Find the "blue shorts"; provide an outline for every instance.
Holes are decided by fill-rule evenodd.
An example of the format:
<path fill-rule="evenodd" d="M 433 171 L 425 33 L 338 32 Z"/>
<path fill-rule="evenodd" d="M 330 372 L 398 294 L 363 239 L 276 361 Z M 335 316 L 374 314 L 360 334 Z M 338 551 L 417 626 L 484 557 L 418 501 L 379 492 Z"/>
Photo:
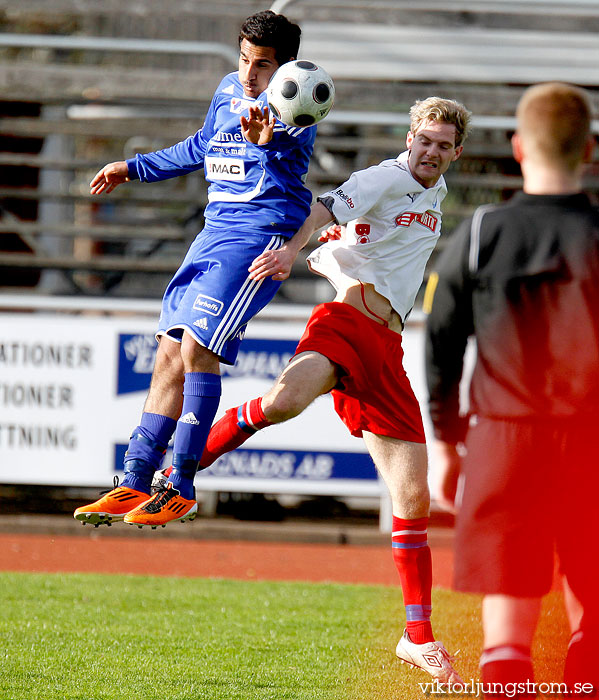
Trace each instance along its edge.
<path fill-rule="evenodd" d="M 170 282 L 164 294 L 160 319 L 156 338 L 165 335 L 180 342 L 184 331 L 192 334 L 199 343 L 216 354 L 223 363 L 234 365 L 247 322 L 272 300 L 282 283 L 269 277 L 258 281 L 249 278 L 248 269 L 253 260 L 263 252 L 281 247 L 287 239 L 283 236 L 204 228 L 198 235 L 190 247 L 181 265 Z"/>

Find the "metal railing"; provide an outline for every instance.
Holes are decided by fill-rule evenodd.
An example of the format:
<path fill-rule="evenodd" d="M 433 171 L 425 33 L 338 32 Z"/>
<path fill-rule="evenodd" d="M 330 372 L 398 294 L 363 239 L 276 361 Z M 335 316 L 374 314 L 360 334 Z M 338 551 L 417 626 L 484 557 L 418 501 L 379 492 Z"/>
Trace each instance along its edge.
<path fill-rule="evenodd" d="M 238 64 L 239 53 L 233 47 L 216 42 L 195 41 L 142 39 L 83 36 L 64 36 L 52 35 L 0 33 L 0 47 L 7 48 L 26 48 L 70 50 L 95 50 L 105 52 L 117 52 L 192 55 L 215 55 L 224 58 L 234 67 Z"/>

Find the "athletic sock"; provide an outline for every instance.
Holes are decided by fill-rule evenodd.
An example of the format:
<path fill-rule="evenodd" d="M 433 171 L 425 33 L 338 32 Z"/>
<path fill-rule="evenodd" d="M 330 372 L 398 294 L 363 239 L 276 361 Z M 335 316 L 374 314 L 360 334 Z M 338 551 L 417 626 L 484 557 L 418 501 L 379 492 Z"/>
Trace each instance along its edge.
<path fill-rule="evenodd" d="M 484 694 L 484 698 L 515 698 L 524 700 L 526 698 L 536 698 L 536 693 L 533 685 L 534 681 L 533 667 L 529 647 L 517 645 L 501 645 L 494 647 L 488 648 L 483 651 L 480 662 Z"/>
<path fill-rule="evenodd" d="M 168 480 L 180 493 L 183 498 L 191 499 L 195 497 L 193 482 L 211 425 L 219 405 L 221 393 L 221 379 L 218 374 L 193 372 L 185 374 L 182 413 L 177 424 L 173 452 L 173 469 Z"/>
<path fill-rule="evenodd" d="M 158 414 L 143 412 L 140 425 L 136 427 L 131 436 L 128 448 L 125 454 L 124 465 L 125 474 L 121 485 L 136 490 L 149 494 L 154 472 L 160 469 L 161 463 L 167 447 L 176 427 L 176 421 L 169 417 Z"/>
<path fill-rule="evenodd" d="M 200 461 L 200 467 L 204 468 L 210 466 L 220 456 L 235 449 L 241 445 L 250 437 L 258 431 L 273 424 L 265 416 L 262 410 L 262 397 L 258 397 L 235 408 L 228 409 L 225 414 L 211 429 L 207 439 L 205 448 Z"/>
<path fill-rule="evenodd" d="M 428 517 L 407 520 L 399 518 L 394 515 L 392 527 L 392 549 L 394 561 L 400 577 L 406 614 L 406 628 L 411 641 L 417 644 L 423 644 L 434 640 L 430 619 L 431 615 L 432 565 L 431 554 L 427 539 L 427 531 Z"/>

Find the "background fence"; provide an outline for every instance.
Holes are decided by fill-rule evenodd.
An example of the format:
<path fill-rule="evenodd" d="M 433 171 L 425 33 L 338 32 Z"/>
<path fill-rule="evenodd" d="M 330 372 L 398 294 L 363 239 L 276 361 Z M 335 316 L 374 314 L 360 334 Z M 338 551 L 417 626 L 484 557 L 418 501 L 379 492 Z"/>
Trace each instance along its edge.
<path fill-rule="evenodd" d="M 22 0 L 18 3 L 0 1 L 0 166 L 0 288 L 20 288 L 42 293 L 158 297 L 202 223 L 207 190 L 201 173 L 150 186 L 135 183 L 104 198 L 91 198 L 87 184 L 104 163 L 170 145 L 200 128 L 212 93 L 223 74 L 236 68 L 238 26 L 246 16 L 267 6 L 255 1 L 143 0 L 129 2 L 78 0 Z M 444 238 L 479 203 L 502 200 L 520 186 L 519 170 L 509 155 L 514 107 L 525 85 L 535 81 L 559 79 L 586 85 L 598 108 L 599 7 L 595 2 L 431 1 L 416 4 L 402 0 L 349 1 L 279 0 L 273 5 L 301 24 L 303 31 L 302 55 L 321 63 L 336 81 L 337 101 L 331 115 L 320 125 L 307 185 L 316 194 L 342 182 L 352 171 L 394 156 L 404 148 L 408 109 L 415 99 L 437 94 L 462 100 L 475 115 L 475 129 L 463 154 L 447 175 L 449 194 L 444 207 Z M 277 302 L 313 302 L 331 295 L 327 282 L 311 278 L 300 260 L 293 279 L 284 284 Z M 597 163 L 593 164 L 586 184 L 593 193 L 599 188 Z"/>

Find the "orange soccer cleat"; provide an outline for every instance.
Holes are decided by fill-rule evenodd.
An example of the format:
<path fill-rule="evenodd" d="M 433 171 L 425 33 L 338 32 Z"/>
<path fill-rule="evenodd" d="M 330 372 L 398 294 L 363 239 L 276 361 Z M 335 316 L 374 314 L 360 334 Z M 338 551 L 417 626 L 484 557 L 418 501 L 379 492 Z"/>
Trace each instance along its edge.
<path fill-rule="evenodd" d="M 139 527 L 150 526 L 154 529 L 159 526 L 165 527 L 168 522 L 175 521 L 182 522 L 195 519 L 198 508 L 195 499 L 189 500 L 182 497 L 177 489 L 173 487 L 171 483 L 167 483 L 166 487 L 158 487 L 157 491 L 151 498 L 127 514 L 124 518 L 124 522 L 137 525 Z"/>
<path fill-rule="evenodd" d="M 115 487 L 93 503 L 77 508 L 74 513 L 74 518 L 80 521 L 84 524 L 89 523 L 97 527 L 101 524 L 111 525 L 113 522 L 122 521 L 125 515 L 149 499 L 151 495 L 126 487 L 118 486 L 118 477 L 115 477 Z"/>

